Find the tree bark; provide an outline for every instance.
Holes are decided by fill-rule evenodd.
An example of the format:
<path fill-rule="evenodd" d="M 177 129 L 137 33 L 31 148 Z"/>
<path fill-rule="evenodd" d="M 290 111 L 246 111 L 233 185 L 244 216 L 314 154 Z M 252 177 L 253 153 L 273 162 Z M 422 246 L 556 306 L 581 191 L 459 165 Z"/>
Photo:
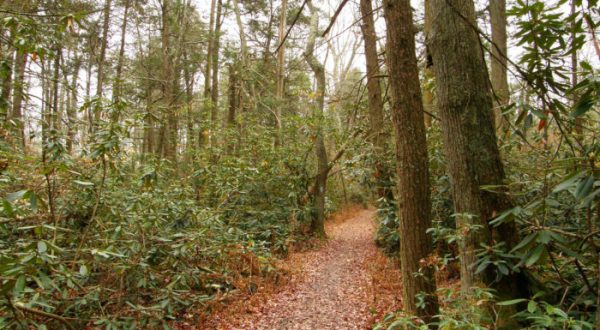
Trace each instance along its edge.
<path fill-rule="evenodd" d="M 212 0 L 210 10 L 209 28 L 208 43 L 206 55 L 206 64 L 204 74 L 204 85 L 203 102 L 204 114 L 208 119 L 212 113 L 212 107 L 214 106 L 212 103 L 212 78 L 211 80 L 212 72 L 213 56 L 215 23 L 216 3 L 217 0 Z M 200 146 L 206 145 L 206 143 L 210 134 L 209 128 L 202 124 L 201 125 L 198 140 Z"/>
<path fill-rule="evenodd" d="M 398 215 L 400 219 L 400 255 L 403 287 L 404 307 L 407 312 L 419 316 L 428 323 L 434 320 L 439 310 L 433 266 L 427 261 L 432 251 L 432 237 L 425 232 L 431 227 L 431 208 L 428 159 L 422 100 L 415 48 L 413 21 L 410 0 L 384 0 L 384 14 L 387 26 L 387 40 L 386 57 L 390 78 L 391 105 L 396 136 L 396 143 L 398 187 Z M 417 306 L 417 297 L 420 293 L 426 296 L 425 305 L 422 309 Z M 419 272 L 423 276 L 414 276 Z"/>
<path fill-rule="evenodd" d="M 123 22 L 122 20 L 119 52 L 114 82 L 113 93 L 113 99 L 115 103 L 119 103 L 122 93 L 122 74 L 124 63 L 125 41 L 127 29 L 128 16 L 130 5 L 131 0 L 125 0 L 124 7 Z M 115 118 L 117 122 L 119 118 Z"/>
<path fill-rule="evenodd" d="M 67 115 L 67 125 L 66 148 L 68 153 L 72 154 L 75 141 L 75 137 L 77 133 L 77 89 L 80 67 L 81 69 L 82 62 L 81 58 L 77 55 L 77 51 L 75 50 L 74 60 L 73 58 L 74 66 L 70 86 L 70 91 L 69 100 L 70 104 L 68 108 Z"/>
<path fill-rule="evenodd" d="M 369 120 L 371 129 L 373 148 L 375 160 L 375 173 L 377 184 L 377 193 L 379 198 L 385 198 L 390 201 L 393 200 L 393 196 L 390 170 L 385 165 L 385 155 L 386 143 L 389 138 L 389 136 L 385 130 L 382 92 L 381 92 L 379 64 L 377 49 L 377 38 L 373 16 L 372 0 L 360 0 L 360 8 L 362 19 L 361 29 L 363 35 L 365 56 L 366 60 Z"/>
<path fill-rule="evenodd" d="M 447 160 L 458 229 L 464 236 L 459 243 L 461 259 L 461 285 L 463 292 L 468 293 L 473 286 L 481 284 L 492 285 L 502 297 L 513 297 L 525 295 L 527 284 L 520 274 L 512 274 L 503 277 L 501 283 L 492 283 L 492 269 L 488 267 L 488 272 L 475 274 L 476 253 L 482 243 L 491 245 L 495 242 L 505 242 L 509 251 L 519 240 L 519 233 L 514 223 L 507 223 L 493 230 L 488 224 L 489 220 L 512 205 L 504 192 L 491 192 L 480 189 L 484 185 L 503 185 L 505 177 L 504 169 L 500 157 L 492 114 L 492 101 L 485 64 L 477 33 L 474 28 L 476 24 L 473 0 L 428 0 L 426 4 L 431 12 L 432 24 L 427 40 L 433 61 L 436 80 L 438 106 L 444 143 L 444 149 Z"/>
<path fill-rule="evenodd" d="M 323 64 L 318 61 L 314 54 L 315 44 L 318 31 L 318 27 L 319 21 L 317 8 L 308 0 L 307 4 L 311 12 L 310 29 L 304 55 L 305 60 L 315 75 L 316 83 L 316 99 L 313 105 L 313 116 L 317 118 L 317 123 L 315 134 L 315 150 L 317 161 L 317 172 L 315 184 L 315 192 L 313 198 L 315 213 L 311 225 L 311 230 L 314 235 L 319 236 L 325 236 L 324 224 L 325 218 L 325 201 L 328 171 L 328 160 L 321 123 L 323 119 L 325 84 L 325 70 Z"/>
<path fill-rule="evenodd" d="M 491 62 L 491 78 L 492 88 L 495 95 L 494 110 L 495 122 L 496 128 L 498 132 L 503 132 L 508 128 L 508 124 L 502 115 L 503 107 L 507 105 L 510 100 L 507 71 L 507 28 L 506 5 L 506 0 L 489 0 L 489 7 L 492 33 Z"/>
<path fill-rule="evenodd" d="M 96 97 L 101 99 L 103 95 L 104 81 L 104 67 L 106 59 L 106 51 L 108 44 L 111 8 L 112 0 L 106 0 L 104 10 L 103 17 L 102 40 L 100 47 L 100 52 L 98 60 L 97 84 L 96 87 Z M 101 117 L 101 108 L 97 107 L 94 112 L 94 121 L 93 125 L 97 125 Z"/>
<path fill-rule="evenodd" d="M 16 123 L 15 131 L 19 146 L 24 153 L 26 150 L 26 143 L 24 131 L 24 124 L 22 110 L 22 106 L 24 95 L 24 86 L 25 82 L 24 75 L 27 62 L 27 55 L 23 50 L 19 49 L 16 53 L 16 63 L 14 77 L 12 112 L 11 119 Z"/>
<path fill-rule="evenodd" d="M 280 17 L 278 33 L 278 45 L 279 49 L 277 54 L 276 81 L 276 97 L 279 105 L 275 107 L 276 124 L 275 147 L 281 146 L 282 140 L 281 132 L 282 128 L 281 116 L 282 112 L 281 109 L 284 104 L 284 89 L 285 67 L 285 37 L 287 22 L 287 0 L 282 0 L 280 11 Z"/>
<path fill-rule="evenodd" d="M 171 15 L 170 0 L 163 0 L 162 7 L 162 28 L 161 35 L 163 64 L 162 71 L 162 80 L 163 104 L 165 111 L 162 116 L 163 120 L 163 131 L 161 135 L 163 148 L 162 146 L 163 157 L 171 161 L 175 167 L 177 159 L 176 155 L 177 145 L 177 121 L 176 110 L 174 105 L 175 99 L 175 95 L 173 85 L 174 77 L 174 73 L 172 53 L 172 48 L 170 40 L 170 36 L 171 32 L 170 28 L 169 15 Z"/>
<path fill-rule="evenodd" d="M 217 4 L 214 34 L 213 37 L 213 48 L 211 62 L 212 60 L 212 74 L 211 103 L 212 104 L 210 116 L 211 124 L 211 145 L 215 146 L 216 142 L 215 131 L 218 125 L 218 101 L 219 87 L 218 89 L 219 81 L 219 60 L 220 40 L 222 20 L 221 18 L 222 14 L 222 0 L 217 0 Z"/>

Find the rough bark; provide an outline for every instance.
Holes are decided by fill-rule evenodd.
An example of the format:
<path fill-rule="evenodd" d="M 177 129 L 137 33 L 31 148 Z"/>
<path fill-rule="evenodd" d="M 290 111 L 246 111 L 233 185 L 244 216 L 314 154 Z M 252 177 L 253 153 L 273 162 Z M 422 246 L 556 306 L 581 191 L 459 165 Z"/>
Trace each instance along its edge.
<path fill-rule="evenodd" d="M 447 161 L 458 228 L 464 236 L 459 245 L 461 258 L 461 284 L 463 292 L 469 292 L 472 286 L 480 284 L 493 285 L 502 297 L 514 297 L 523 295 L 527 285 L 520 274 L 513 274 L 503 277 L 502 283 L 491 283 L 491 271 L 475 274 L 476 252 L 481 243 L 493 245 L 492 234 L 494 234 L 494 242 L 506 242 L 508 250 L 519 241 L 519 234 L 514 223 L 508 223 L 493 230 L 488 224 L 489 220 L 512 205 L 503 192 L 491 192 L 480 189 L 485 185 L 500 185 L 504 183 L 505 175 L 498 148 L 492 113 L 492 102 L 485 63 L 477 34 L 473 27 L 476 25 L 473 0 L 428 0 L 426 4 L 431 12 L 432 24 L 427 40 L 433 61 L 437 85 L 437 98 L 444 143 L 444 149 Z"/>
<path fill-rule="evenodd" d="M 328 159 L 321 124 L 317 124 L 315 135 L 315 150 L 317 161 L 317 173 L 315 181 L 315 191 L 313 197 L 313 202 L 315 213 L 311 225 L 311 230 L 314 235 L 319 236 L 325 236 L 324 224 L 325 218 L 325 201 L 328 171 Z M 310 0 L 307 3 L 311 12 L 310 29 L 304 55 L 305 60 L 315 75 L 316 85 L 315 101 L 312 106 L 313 114 L 320 122 L 323 118 L 325 83 L 325 70 L 323 64 L 318 61 L 314 54 L 315 44 L 318 31 L 318 27 L 319 21 L 317 9 Z"/>
<path fill-rule="evenodd" d="M 389 137 L 385 130 L 384 123 L 383 101 L 380 82 L 380 78 L 379 63 L 377 51 L 377 38 L 373 16 L 372 0 L 360 0 L 360 8 L 362 19 L 361 29 L 363 36 L 367 75 L 368 105 L 368 114 L 372 137 L 373 148 L 375 160 L 375 174 L 377 182 L 377 189 L 378 197 L 393 200 L 393 195 L 391 187 L 391 174 L 385 165 L 384 158 L 386 143 Z"/>
<path fill-rule="evenodd" d="M 429 81 L 431 81 L 434 77 L 433 64 L 430 53 L 428 48 L 426 46 L 426 60 L 425 67 L 423 73 L 425 84 L 424 88 L 422 89 L 423 93 L 423 104 L 425 112 L 425 123 L 426 127 L 431 127 L 433 118 L 432 115 L 435 111 L 435 98 L 433 90 L 433 87 L 429 85 Z M 424 15 L 424 33 L 426 37 L 428 35 L 431 28 L 431 14 L 429 11 L 428 6 L 425 6 Z"/>
<path fill-rule="evenodd" d="M 422 100 L 415 48 L 413 21 L 410 0 L 384 0 L 384 14 L 387 25 L 387 42 L 386 57 L 390 78 L 391 106 L 396 134 L 397 171 L 398 179 L 398 214 L 400 221 L 400 254 L 403 288 L 404 308 L 410 313 L 419 316 L 430 323 L 439 312 L 433 265 L 426 263 L 432 251 L 432 237 L 425 232 L 431 227 L 431 208 L 428 159 Z M 423 293 L 427 299 L 424 308 L 417 307 L 417 297 Z M 424 276 L 414 276 L 419 272 Z"/>
<path fill-rule="evenodd" d="M 502 108 L 508 104 L 510 100 L 507 71 L 507 31 L 506 0 L 489 0 L 489 8 L 492 34 L 491 61 L 491 78 L 492 88 L 495 95 L 494 109 L 495 123 L 497 131 L 502 132 L 508 129 L 508 124 L 502 114 L 503 110 Z"/>

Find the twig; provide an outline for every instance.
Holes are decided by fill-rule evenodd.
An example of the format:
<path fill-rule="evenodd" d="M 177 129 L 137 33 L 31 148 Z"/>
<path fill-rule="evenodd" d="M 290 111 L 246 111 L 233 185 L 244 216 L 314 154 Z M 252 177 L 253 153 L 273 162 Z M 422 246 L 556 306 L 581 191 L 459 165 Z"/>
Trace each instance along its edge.
<path fill-rule="evenodd" d="M 295 25 L 301 14 L 305 6 L 309 0 L 304 0 L 304 1 L 294 19 L 291 25 L 287 31 L 284 37 L 276 49 L 273 53 L 273 54 L 277 53 L 282 46 L 286 41 L 292 29 Z"/>
<path fill-rule="evenodd" d="M 325 30 L 322 34 L 322 37 L 325 37 L 331 29 L 333 26 L 339 15 L 343 9 L 344 7 L 348 2 L 348 0 L 342 0 L 342 1 L 335 12 L 331 19 L 329 24 Z"/>
<path fill-rule="evenodd" d="M 75 330 L 75 328 L 69 323 L 67 319 L 59 315 L 32 308 L 16 303 L 18 304 L 12 304 L 14 307 L 22 311 L 41 316 L 48 318 L 50 318 L 58 321 L 65 325 L 68 329 Z"/>

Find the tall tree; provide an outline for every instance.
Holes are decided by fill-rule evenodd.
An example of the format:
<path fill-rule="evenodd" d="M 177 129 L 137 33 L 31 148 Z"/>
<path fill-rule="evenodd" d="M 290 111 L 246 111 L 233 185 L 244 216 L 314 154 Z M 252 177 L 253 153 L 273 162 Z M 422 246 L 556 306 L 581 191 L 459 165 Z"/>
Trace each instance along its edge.
<path fill-rule="evenodd" d="M 436 80 L 438 107 L 447 162 L 458 229 L 464 235 L 459 243 L 461 271 L 461 286 L 464 293 L 470 292 L 473 286 L 480 284 L 488 285 L 493 283 L 492 270 L 489 266 L 485 272 L 476 273 L 477 251 L 482 244 L 493 245 L 492 233 L 496 242 L 504 242 L 509 249 L 519 241 L 519 234 L 514 222 L 508 222 L 494 229 L 488 223 L 493 217 L 512 205 L 504 192 L 492 192 L 482 189 L 483 185 L 503 186 L 505 177 L 504 168 L 500 157 L 492 114 L 492 99 L 490 93 L 486 66 L 478 38 L 474 4 L 472 0 L 428 0 L 426 4 L 434 18 L 427 40 L 432 57 Z M 511 273 L 493 285 L 503 297 L 521 296 L 526 290 L 527 283 L 519 274 Z"/>
<path fill-rule="evenodd" d="M 215 0 L 211 1 L 210 13 L 208 37 L 208 42 L 206 54 L 206 63 L 204 73 L 204 84 L 203 101 L 204 115 L 208 117 L 212 114 L 212 107 L 215 106 L 212 102 L 212 80 L 211 78 L 213 70 L 212 69 L 213 61 L 215 30 L 215 17 L 217 4 Z M 200 145 L 206 144 L 207 138 L 210 134 L 209 129 L 205 127 L 201 127 L 198 141 Z"/>
<path fill-rule="evenodd" d="M 219 59 L 220 43 L 222 19 L 222 0 L 217 0 L 216 16 L 215 21 L 215 25 L 213 39 L 213 45 L 212 58 L 208 59 L 212 62 L 212 74 L 211 101 L 212 105 L 210 117 L 211 123 L 211 143 L 216 143 L 214 132 L 217 127 L 218 121 L 218 110 L 219 78 Z"/>
<path fill-rule="evenodd" d="M 276 131 L 275 144 L 277 146 L 281 145 L 281 133 L 282 125 L 281 118 L 282 114 L 281 109 L 284 103 L 284 97 L 285 59 L 285 37 L 287 22 L 287 0 L 282 0 L 280 11 L 278 35 L 278 45 L 276 75 L 276 97 L 279 104 L 275 108 Z"/>
<path fill-rule="evenodd" d="M 489 0 L 489 8 L 492 34 L 491 61 L 491 80 L 493 91 L 495 95 L 494 110 L 496 128 L 500 133 L 506 130 L 508 124 L 502 115 L 503 107 L 509 103 L 509 91 L 507 71 L 507 28 L 506 5 L 506 0 Z"/>
<path fill-rule="evenodd" d="M 170 16 L 172 10 L 170 0 L 162 0 L 162 28 L 161 33 L 162 55 L 162 75 L 161 84 L 164 113 L 163 111 L 160 145 L 162 146 L 161 151 L 163 156 L 176 164 L 177 142 L 177 120 L 175 104 L 174 80 L 174 71 L 172 47 L 170 37 L 171 37 Z"/>
<path fill-rule="evenodd" d="M 324 66 L 317 58 L 314 53 L 316 40 L 318 34 L 319 22 L 319 14 L 317 8 L 313 5 L 311 0 L 307 0 L 307 4 L 311 12 L 310 25 L 310 29 L 304 54 L 304 58 L 307 63 L 313 72 L 316 82 L 315 100 L 312 106 L 313 110 L 313 115 L 317 120 L 317 125 L 315 131 L 314 147 L 317 160 L 317 174 L 315 180 L 313 196 L 314 208 L 316 214 L 312 220 L 311 227 L 312 232 L 318 236 L 325 236 L 324 224 L 325 218 L 325 201 L 328 173 L 328 160 L 327 153 L 324 141 L 324 133 L 322 127 L 325 92 L 325 70 Z"/>
<path fill-rule="evenodd" d="M 115 74 L 113 90 L 113 99 L 115 102 L 119 102 L 123 93 L 122 88 L 122 82 L 123 78 L 122 76 L 124 63 L 125 53 L 125 45 L 127 29 L 129 9 L 130 9 L 131 0 L 125 0 L 124 5 L 124 10 L 123 19 L 121 25 L 121 30 L 119 51 L 117 61 L 117 65 L 115 70 Z"/>
<path fill-rule="evenodd" d="M 100 52 L 99 56 L 97 60 L 97 69 L 96 96 L 98 98 L 102 98 L 103 94 L 104 82 L 105 76 L 104 67 L 106 60 L 106 53 L 108 45 L 109 33 L 110 20 L 111 12 L 112 0 L 106 0 L 105 2 L 103 15 L 102 36 L 100 47 Z M 101 108 L 96 107 L 94 114 L 94 125 L 97 125 L 101 117 Z"/>
<path fill-rule="evenodd" d="M 14 122 L 16 126 L 15 131 L 19 146 L 24 152 L 26 149 L 26 143 L 25 139 L 23 115 L 22 107 L 24 98 L 25 76 L 25 69 L 27 65 L 28 57 L 27 53 L 22 49 L 18 49 L 16 52 L 13 88 L 12 114 L 11 118 Z"/>
<path fill-rule="evenodd" d="M 387 40 L 386 57 L 390 78 L 391 106 L 396 136 L 396 143 L 398 186 L 398 214 L 400 221 L 400 256 L 402 272 L 404 307 L 408 312 L 418 315 L 428 322 L 433 320 L 439 312 L 433 265 L 421 265 L 422 260 L 427 260 L 432 250 L 432 237 L 426 232 L 431 226 L 431 206 L 427 148 L 422 100 L 415 48 L 413 20 L 410 0 L 384 0 L 384 12 L 387 28 Z M 417 306 L 418 294 L 424 294 L 426 298 L 424 306 Z M 419 272 L 423 276 L 414 276 Z"/>
<path fill-rule="evenodd" d="M 383 101 L 381 89 L 379 63 L 377 48 L 377 38 L 373 16 L 372 0 L 360 0 L 360 10 L 362 17 L 361 31 L 363 35 L 367 74 L 368 106 L 369 124 L 370 122 L 375 161 L 375 169 L 377 180 L 377 189 L 379 198 L 393 199 L 393 194 L 390 184 L 391 176 L 384 160 L 386 142 L 389 137 L 384 127 L 384 122 Z"/>

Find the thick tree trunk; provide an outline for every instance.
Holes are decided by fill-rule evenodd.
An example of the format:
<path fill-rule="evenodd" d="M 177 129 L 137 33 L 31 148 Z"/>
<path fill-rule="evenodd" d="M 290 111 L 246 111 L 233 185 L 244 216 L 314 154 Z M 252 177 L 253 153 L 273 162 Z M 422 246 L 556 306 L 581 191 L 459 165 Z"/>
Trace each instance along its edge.
<path fill-rule="evenodd" d="M 315 150 L 317 161 L 317 173 L 315 181 L 314 203 L 315 215 L 311 224 L 311 230 L 314 235 L 321 236 L 325 236 L 324 224 L 325 218 L 325 201 L 328 171 L 328 161 L 326 149 L 324 141 L 324 134 L 320 123 L 316 127 L 315 138 Z M 323 120 L 325 85 L 325 70 L 323 64 L 318 61 L 314 54 L 315 43 L 318 32 L 319 14 L 317 9 L 310 0 L 307 3 L 311 11 L 310 30 L 304 54 L 305 60 L 315 75 L 316 83 L 316 99 L 313 105 L 313 116 L 316 117 L 318 122 Z"/>
<path fill-rule="evenodd" d="M 507 71 L 507 31 L 506 0 L 490 0 L 489 5 L 492 35 L 492 40 L 493 44 L 491 48 L 491 77 L 492 87 L 496 98 L 494 104 L 495 125 L 498 132 L 503 132 L 508 128 L 508 124 L 502 114 L 502 108 L 509 103 L 509 91 Z"/>
<path fill-rule="evenodd" d="M 431 227 L 431 206 L 427 148 L 422 100 L 415 48 L 413 21 L 410 0 L 384 0 L 384 14 L 387 25 L 387 44 L 386 57 L 390 78 L 391 105 L 396 135 L 397 170 L 398 180 L 398 210 L 400 221 L 400 254 L 402 274 L 404 305 L 406 311 L 422 318 L 427 322 L 433 321 L 439 310 L 433 265 L 422 264 L 423 260 L 427 261 L 432 251 L 432 237 L 425 232 Z M 417 297 L 420 293 L 426 296 L 426 303 L 423 308 L 417 307 Z M 423 276 L 414 276 L 419 272 Z"/>
<path fill-rule="evenodd" d="M 438 107 L 443 135 L 445 154 L 447 159 L 458 230 L 464 233 L 459 245 L 461 257 L 461 284 L 463 292 L 470 292 L 471 287 L 480 284 L 491 284 L 493 270 L 488 268 L 489 272 L 475 273 L 476 254 L 482 242 L 491 246 L 495 242 L 505 242 L 509 250 L 519 241 L 519 233 L 514 223 L 509 223 L 492 230 L 488 224 L 489 220 L 512 205 L 503 192 L 495 193 L 482 190 L 482 185 L 503 185 L 505 177 L 504 170 L 497 144 L 492 111 L 492 100 L 489 90 L 488 78 L 482 51 L 475 28 L 475 8 L 472 0 L 428 0 L 426 4 L 431 11 L 432 27 L 427 39 L 433 60 L 436 79 Z M 527 284 L 519 274 L 505 275 L 500 283 L 492 283 L 502 297 L 511 297 L 520 296 L 525 293 Z"/>
<path fill-rule="evenodd" d="M 363 35 L 367 74 L 368 106 L 368 113 L 371 130 L 375 161 L 375 174 L 377 182 L 377 189 L 378 197 L 393 200 L 393 193 L 391 187 L 391 174 L 389 170 L 385 165 L 384 156 L 387 141 L 389 137 L 385 130 L 384 123 L 383 101 L 379 76 L 380 76 L 379 65 L 377 50 L 377 38 L 373 16 L 372 0 L 360 0 L 360 8 L 362 19 L 361 29 Z"/>

